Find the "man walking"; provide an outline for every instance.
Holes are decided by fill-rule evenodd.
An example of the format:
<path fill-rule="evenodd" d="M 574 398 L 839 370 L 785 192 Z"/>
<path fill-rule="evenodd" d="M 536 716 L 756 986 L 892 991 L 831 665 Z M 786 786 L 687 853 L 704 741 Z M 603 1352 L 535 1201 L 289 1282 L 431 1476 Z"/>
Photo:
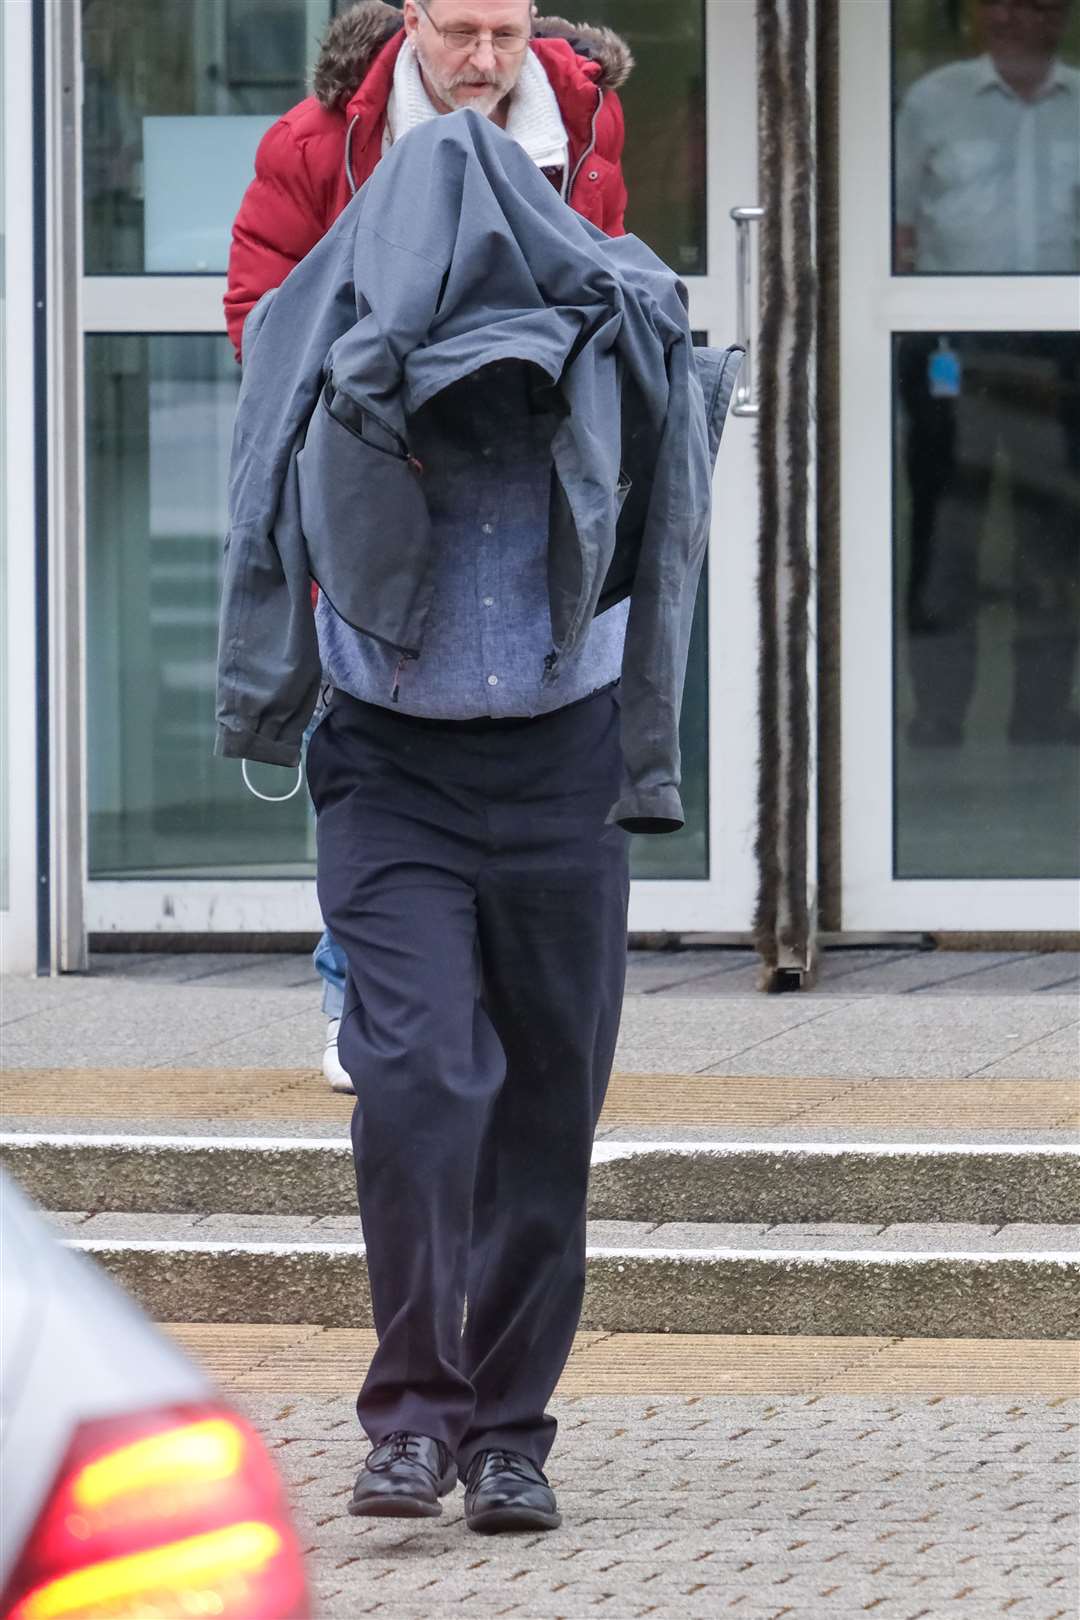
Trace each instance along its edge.
<path fill-rule="evenodd" d="M 356 1405 L 373 1448 L 355 1483 L 352 1513 L 430 1518 L 462 1472 L 467 1522 L 476 1531 L 555 1528 L 559 1510 L 542 1470 L 556 1427 L 545 1409 L 571 1348 L 584 1290 L 586 1193 L 593 1137 L 612 1062 L 624 984 L 629 833 L 680 828 L 678 721 L 696 588 L 709 525 L 711 469 L 739 355 L 693 347 L 683 286 L 635 237 L 611 239 L 574 215 L 519 142 L 469 106 L 419 123 L 393 146 L 341 219 L 247 323 L 245 373 L 234 436 L 218 682 L 219 753 L 293 765 L 321 682 L 333 693 L 308 749 L 308 778 L 318 818 L 319 903 L 349 965 L 339 1043 L 357 1092 L 352 1138 L 378 1347 Z M 502 9 L 491 44 L 510 57 L 529 49 Z M 308 576 L 321 586 L 313 617 Z"/>
<path fill-rule="evenodd" d="M 379 0 L 361 0 L 330 24 L 314 74 L 315 94 L 286 114 L 266 135 L 257 154 L 256 174 L 235 220 L 225 306 L 229 333 L 239 358 L 245 317 L 262 296 L 281 281 L 325 233 L 392 144 L 426 119 L 468 105 L 482 111 L 520 143 L 572 207 L 610 235 L 622 233 L 626 194 L 621 171 L 623 121 L 617 93 L 634 65 L 627 45 L 609 30 L 533 18 L 534 7 L 523 0 L 405 0 L 403 13 Z M 343 954 L 328 929 L 316 949 L 314 963 L 324 982 L 323 1010 L 329 1017 L 322 1069 L 333 1089 L 351 1093 L 352 1083 L 340 1060 L 338 1042 L 346 969 Z"/>

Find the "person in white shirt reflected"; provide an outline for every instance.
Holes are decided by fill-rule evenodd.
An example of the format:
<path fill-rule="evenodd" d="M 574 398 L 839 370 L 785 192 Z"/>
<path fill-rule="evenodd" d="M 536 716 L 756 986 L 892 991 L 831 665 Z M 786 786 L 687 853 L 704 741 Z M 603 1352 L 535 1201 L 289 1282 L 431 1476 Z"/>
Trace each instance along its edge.
<path fill-rule="evenodd" d="M 976 8 L 984 54 L 939 67 L 915 81 L 901 102 L 895 125 L 895 262 L 897 273 L 944 274 L 1073 274 L 1080 271 L 1080 69 L 1061 55 L 1075 0 L 981 0 Z"/>
<path fill-rule="evenodd" d="M 979 632 L 982 609 L 1007 617 L 1012 649 L 1011 703 L 999 722 L 1009 743 L 1079 744 L 1080 720 L 1072 697 L 1080 632 L 1080 344 L 1076 332 L 958 332 L 908 333 L 896 340 L 896 379 L 909 500 L 910 557 L 905 606 L 915 710 L 906 735 L 918 747 L 962 744 L 981 666 L 993 659 L 994 637 Z M 1075 0 L 979 0 L 974 9 L 982 54 L 936 68 L 915 81 L 901 101 L 895 125 L 895 272 L 922 275 L 1077 275 L 1080 271 L 1080 69 L 1062 56 L 1077 12 Z M 1005 542 L 1006 566 L 992 585 L 985 579 L 987 538 L 996 523 Z M 1009 696 L 1009 682 L 992 681 L 995 690 Z"/>

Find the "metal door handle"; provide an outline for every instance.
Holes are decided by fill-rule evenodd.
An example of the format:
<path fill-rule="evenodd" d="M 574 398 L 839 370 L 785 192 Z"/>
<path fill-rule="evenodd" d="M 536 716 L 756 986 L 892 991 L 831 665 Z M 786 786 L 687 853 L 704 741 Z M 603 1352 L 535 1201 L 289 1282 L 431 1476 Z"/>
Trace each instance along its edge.
<path fill-rule="evenodd" d="M 756 418 L 759 413 L 759 405 L 754 395 L 753 384 L 753 355 L 751 314 L 752 294 L 750 227 L 764 219 L 766 211 L 763 207 L 733 207 L 729 213 L 736 226 L 736 341 L 746 350 L 731 409 L 734 416 Z"/>

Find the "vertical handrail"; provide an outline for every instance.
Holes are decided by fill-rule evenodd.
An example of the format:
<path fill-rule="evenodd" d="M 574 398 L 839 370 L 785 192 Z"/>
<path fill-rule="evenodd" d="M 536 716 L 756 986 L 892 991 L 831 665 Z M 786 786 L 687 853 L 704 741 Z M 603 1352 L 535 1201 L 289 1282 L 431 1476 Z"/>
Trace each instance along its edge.
<path fill-rule="evenodd" d="M 732 415 L 755 419 L 759 413 L 759 405 L 754 393 L 754 352 L 752 316 L 752 261 L 750 227 L 765 218 L 766 211 L 762 206 L 731 207 L 730 216 L 736 224 L 736 342 L 744 348 L 745 354 L 732 405 Z"/>

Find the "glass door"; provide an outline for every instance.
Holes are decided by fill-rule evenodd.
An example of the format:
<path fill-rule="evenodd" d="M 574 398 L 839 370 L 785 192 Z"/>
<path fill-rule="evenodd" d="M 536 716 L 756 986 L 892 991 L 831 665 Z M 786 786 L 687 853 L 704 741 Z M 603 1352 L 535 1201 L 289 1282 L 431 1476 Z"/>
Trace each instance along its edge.
<path fill-rule="evenodd" d="M 91 932 L 291 932 L 317 929 L 311 815 L 304 795 L 282 805 L 263 804 L 245 791 L 237 763 L 212 757 L 213 683 L 229 433 L 239 376 L 223 326 L 221 306 L 231 221 L 250 175 L 257 141 L 273 119 L 301 98 L 334 0 L 195 0 L 171 9 L 122 0 L 82 0 L 87 498 L 88 926 Z M 731 206 L 757 203 L 754 0 L 671 0 L 660 22 L 653 0 L 600 0 L 587 14 L 628 38 L 638 64 L 622 95 L 627 127 L 628 223 L 683 275 L 690 289 L 692 320 L 703 341 L 725 344 L 734 338 L 735 248 Z M 755 476 L 752 423 L 733 418 L 722 450 L 714 540 L 699 603 L 683 724 L 685 830 L 676 837 L 638 841 L 631 923 L 637 929 L 747 930 L 753 906 Z M 254 765 L 251 779 L 263 792 L 280 793 L 283 772 Z"/>
<path fill-rule="evenodd" d="M 1080 670 L 1080 8 L 1066 0 L 895 0 L 875 7 L 843 0 L 841 79 L 844 927 L 860 929 L 1075 929 L 1080 923 Z"/>

